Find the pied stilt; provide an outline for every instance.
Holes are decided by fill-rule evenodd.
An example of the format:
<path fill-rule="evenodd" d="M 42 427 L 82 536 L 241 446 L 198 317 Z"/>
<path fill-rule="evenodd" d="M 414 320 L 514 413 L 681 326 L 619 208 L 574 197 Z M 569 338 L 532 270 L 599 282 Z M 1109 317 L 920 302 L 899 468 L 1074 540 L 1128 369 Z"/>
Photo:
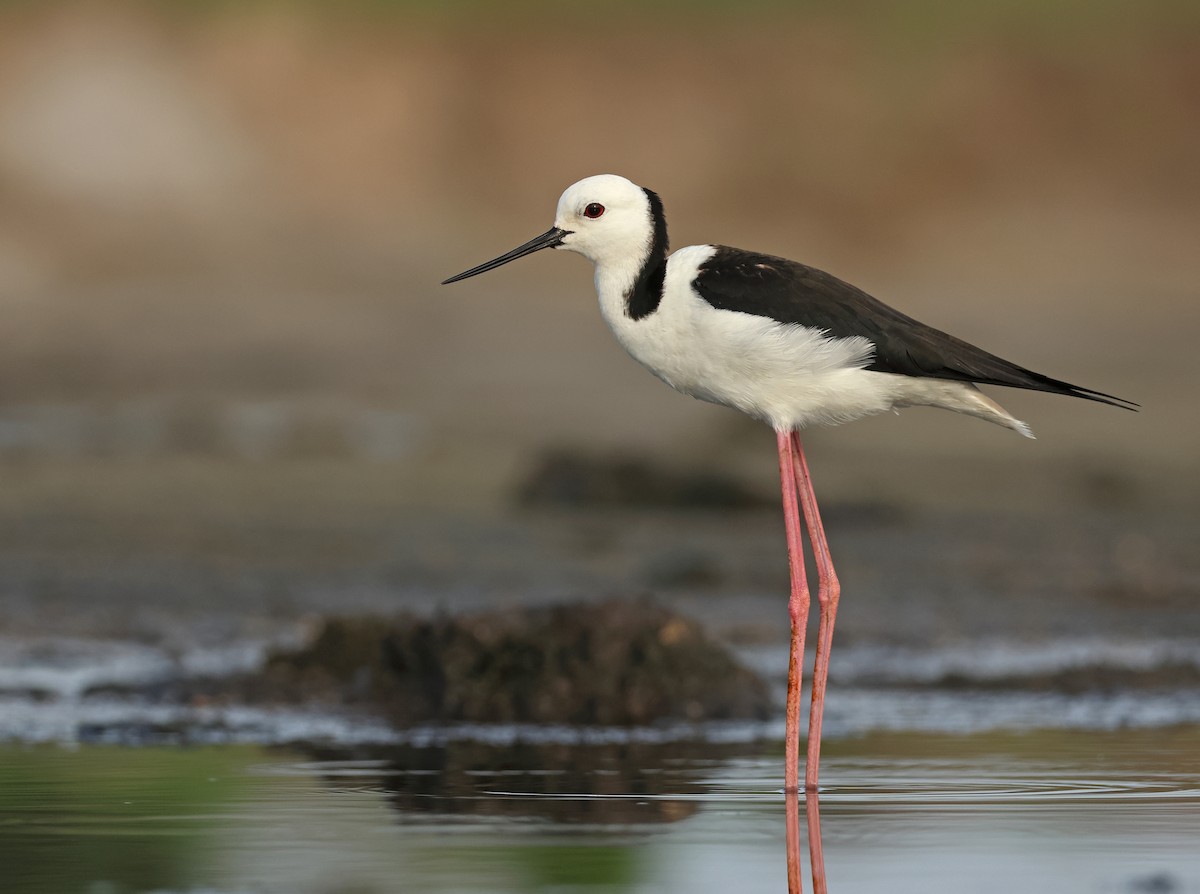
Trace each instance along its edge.
<path fill-rule="evenodd" d="M 686 395 L 735 408 L 769 424 L 776 432 L 791 575 L 791 652 L 788 680 L 785 791 L 798 791 L 800 687 L 806 625 L 810 599 L 803 559 L 801 509 L 816 559 L 820 618 L 809 721 L 805 789 L 817 789 L 820 737 L 830 648 L 840 591 L 798 432 L 811 424 L 837 424 L 907 406 L 933 406 L 974 416 L 1033 437 L 1029 427 L 982 393 L 976 384 L 1009 386 L 1077 397 L 1131 409 L 1137 404 L 1030 371 L 904 315 L 830 274 L 783 258 L 716 245 L 692 245 L 669 254 L 663 205 L 655 193 L 614 174 L 581 179 L 560 196 L 553 228 L 506 254 L 445 280 L 444 285 L 471 277 L 542 249 L 561 247 L 592 260 L 602 316 L 626 350 L 660 379 Z"/>

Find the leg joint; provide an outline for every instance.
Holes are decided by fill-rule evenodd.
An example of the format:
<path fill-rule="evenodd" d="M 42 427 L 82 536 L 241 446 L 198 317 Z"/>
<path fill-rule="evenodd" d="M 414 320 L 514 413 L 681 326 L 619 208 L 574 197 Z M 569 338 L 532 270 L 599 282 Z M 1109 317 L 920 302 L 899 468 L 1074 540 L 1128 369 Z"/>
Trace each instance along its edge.
<path fill-rule="evenodd" d="M 836 605 L 840 598 L 841 588 L 840 583 L 836 576 L 832 576 L 826 581 L 822 581 L 818 591 L 818 600 L 821 605 Z"/>

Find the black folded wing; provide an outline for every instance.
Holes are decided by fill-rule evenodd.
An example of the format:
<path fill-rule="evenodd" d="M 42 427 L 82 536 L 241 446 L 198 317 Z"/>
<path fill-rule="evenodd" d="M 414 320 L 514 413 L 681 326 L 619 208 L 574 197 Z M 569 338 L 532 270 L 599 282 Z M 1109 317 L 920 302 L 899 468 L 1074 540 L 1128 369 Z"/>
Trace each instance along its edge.
<path fill-rule="evenodd" d="M 717 245 L 715 254 L 701 266 L 693 286 L 705 301 L 716 308 L 762 316 L 784 323 L 822 330 L 835 337 L 866 337 L 876 348 L 866 369 L 915 377 L 938 378 L 1051 392 L 1133 409 L 1138 405 L 1120 398 L 1044 376 L 1003 359 L 898 312 L 859 289 L 827 273 L 790 260 Z"/>

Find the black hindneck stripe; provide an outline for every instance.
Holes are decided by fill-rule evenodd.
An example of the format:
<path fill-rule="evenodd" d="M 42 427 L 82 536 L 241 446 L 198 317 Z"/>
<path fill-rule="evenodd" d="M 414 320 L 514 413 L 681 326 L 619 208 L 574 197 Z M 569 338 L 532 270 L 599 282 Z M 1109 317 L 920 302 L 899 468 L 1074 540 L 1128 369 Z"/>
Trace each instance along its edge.
<path fill-rule="evenodd" d="M 654 230 L 647 257 L 626 297 L 628 316 L 634 320 L 639 320 L 651 314 L 658 308 L 663 292 L 669 243 L 662 202 L 658 195 L 649 189 L 643 189 L 649 201 Z"/>

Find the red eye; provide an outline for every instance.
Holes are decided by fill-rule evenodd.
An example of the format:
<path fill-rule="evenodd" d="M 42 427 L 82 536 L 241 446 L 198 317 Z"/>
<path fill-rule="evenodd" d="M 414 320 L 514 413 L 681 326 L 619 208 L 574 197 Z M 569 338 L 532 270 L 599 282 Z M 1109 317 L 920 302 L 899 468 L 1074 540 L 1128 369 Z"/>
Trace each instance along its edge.
<path fill-rule="evenodd" d="M 584 210 L 584 216 L 590 219 L 596 219 L 603 215 L 605 211 L 604 206 L 598 203 L 589 203 Z"/>

